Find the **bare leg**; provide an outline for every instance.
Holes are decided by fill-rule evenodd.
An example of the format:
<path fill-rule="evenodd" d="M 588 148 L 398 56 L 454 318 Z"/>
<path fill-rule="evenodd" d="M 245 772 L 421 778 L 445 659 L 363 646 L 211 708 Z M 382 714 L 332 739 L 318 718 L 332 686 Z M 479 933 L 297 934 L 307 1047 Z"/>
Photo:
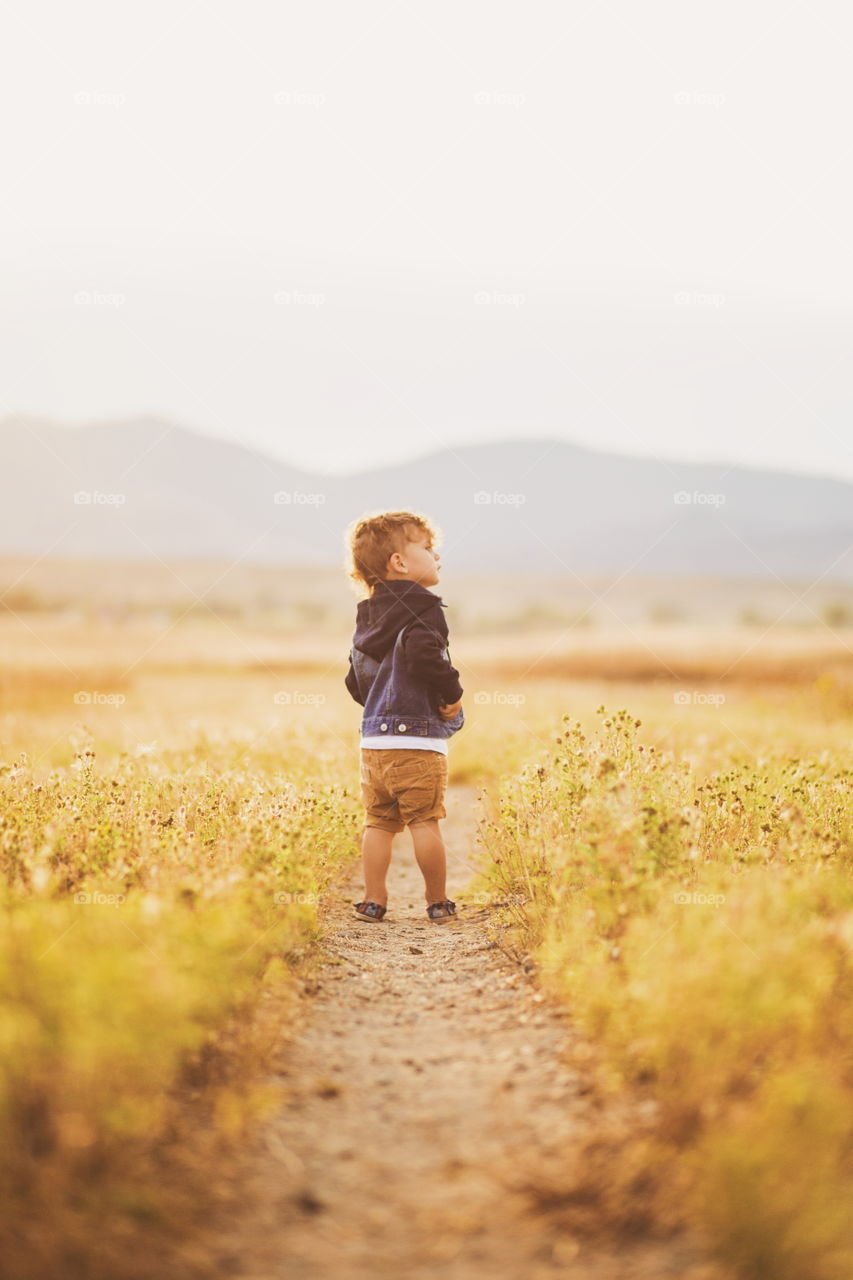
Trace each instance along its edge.
<path fill-rule="evenodd" d="M 387 895 L 386 878 L 391 859 L 393 833 L 374 827 L 365 827 L 363 835 L 362 850 L 362 861 L 365 884 L 365 901 L 372 901 L 387 907 Z"/>
<path fill-rule="evenodd" d="M 410 825 L 414 846 L 415 856 L 425 881 L 425 896 L 427 905 L 446 899 L 446 851 L 439 825 L 439 819 L 434 818 L 426 821 Z"/>

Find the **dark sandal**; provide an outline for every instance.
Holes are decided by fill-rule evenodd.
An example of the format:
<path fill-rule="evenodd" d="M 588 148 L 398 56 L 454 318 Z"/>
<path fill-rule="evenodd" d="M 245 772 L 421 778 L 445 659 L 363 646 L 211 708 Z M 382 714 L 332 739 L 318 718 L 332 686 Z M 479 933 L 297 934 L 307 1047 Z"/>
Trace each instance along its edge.
<path fill-rule="evenodd" d="M 387 907 L 372 901 L 359 902 L 354 904 L 356 915 L 361 919 L 373 922 L 380 922 L 386 914 Z"/>
<path fill-rule="evenodd" d="M 456 918 L 456 904 L 452 900 L 446 899 L 427 906 L 426 910 L 429 918 L 435 922 L 440 923 L 450 919 Z"/>

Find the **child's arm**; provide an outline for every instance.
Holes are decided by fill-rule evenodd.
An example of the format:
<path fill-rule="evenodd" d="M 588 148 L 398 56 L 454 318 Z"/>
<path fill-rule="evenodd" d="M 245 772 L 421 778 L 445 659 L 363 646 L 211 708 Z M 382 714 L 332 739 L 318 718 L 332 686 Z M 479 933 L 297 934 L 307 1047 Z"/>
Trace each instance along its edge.
<path fill-rule="evenodd" d="M 352 661 L 352 655 L 350 650 L 349 661 L 349 669 L 345 679 L 345 683 L 346 687 L 355 701 L 363 706 L 364 703 L 359 690 L 356 676 Z"/>
<path fill-rule="evenodd" d="M 424 618 L 420 617 L 408 626 L 403 641 L 405 663 L 410 675 L 426 684 L 437 692 L 443 704 L 455 703 L 460 700 L 463 692 L 458 672 L 443 654 L 447 646 L 447 638 Z"/>

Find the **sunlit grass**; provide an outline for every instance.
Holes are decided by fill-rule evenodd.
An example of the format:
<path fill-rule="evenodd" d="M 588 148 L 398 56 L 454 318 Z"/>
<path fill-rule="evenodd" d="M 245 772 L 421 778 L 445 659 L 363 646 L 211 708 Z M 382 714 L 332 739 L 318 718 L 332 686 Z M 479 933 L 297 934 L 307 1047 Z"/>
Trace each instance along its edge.
<path fill-rule="evenodd" d="M 503 899 L 520 950 L 536 952 L 543 979 L 597 1040 L 602 1086 L 616 1096 L 641 1088 L 660 1104 L 648 1152 L 679 1162 L 678 1186 L 690 1186 L 689 1207 L 745 1276 L 840 1278 L 850 1250 L 839 1199 L 849 1193 L 849 923 L 851 702 L 843 672 L 764 682 L 716 681 L 710 658 L 694 686 L 667 678 L 615 680 L 613 655 L 588 675 L 525 673 L 523 636 L 515 669 L 507 673 L 492 653 L 461 658 L 466 725 L 450 744 L 450 780 L 485 788 L 493 798 L 489 883 Z M 0 1156 L 0 1226 L 20 1275 L 37 1280 L 77 1269 L 100 1280 L 147 1280 L 146 1259 L 127 1247 L 132 1225 L 181 1221 L 173 1191 L 159 1185 L 157 1155 L 178 1131 L 189 1080 L 219 1133 L 237 1133 L 261 1103 L 241 1075 L 210 1081 L 206 1073 L 226 1030 L 248 1025 L 263 992 L 288 988 L 293 970 L 321 935 L 320 896 L 357 852 L 361 821 L 358 751 L 360 709 L 343 689 L 347 644 L 279 664 L 237 642 L 217 667 L 158 663 L 159 651 L 126 671 L 120 661 L 73 670 L 86 636 L 78 649 L 57 651 L 55 666 L 6 668 L 0 726 L 0 904 L 5 915 L 0 958 L 0 1112 L 7 1138 Z M 633 714 L 599 716 L 599 704 L 630 706 Z M 612 1199 L 625 1198 L 611 1169 Z M 121 695 L 109 703 L 79 693 Z M 645 1166 L 644 1149 L 624 1166 Z"/>
<path fill-rule="evenodd" d="M 853 1199 L 853 1017 L 853 791 L 850 753 L 838 744 L 809 755 L 801 748 L 821 742 L 815 728 L 778 709 L 771 723 L 739 743 L 710 729 L 701 747 L 660 721 L 649 726 L 624 709 L 608 714 L 602 706 L 593 732 L 565 713 L 550 746 L 497 790 L 484 834 L 492 859 L 485 882 L 501 897 L 516 947 L 535 955 L 544 984 L 560 997 L 601 1051 L 601 1087 L 615 1095 L 632 1087 L 654 1098 L 658 1209 L 662 1217 L 691 1218 L 707 1229 L 720 1256 L 746 1278 L 841 1280 L 853 1269 L 853 1220 L 845 1209 Z M 850 722 L 843 708 L 835 719 L 849 737 Z M 684 744 L 685 750 L 656 747 L 654 739 Z M 674 1159 L 680 1172 L 666 1197 Z"/>
<path fill-rule="evenodd" d="M 232 1017 L 250 1012 L 265 986 L 287 983 L 289 967 L 317 936 L 320 899 L 340 868 L 356 855 L 359 816 L 354 795 L 341 781 L 343 748 L 333 736 L 280 730 L 271 738 L 246 730 L 194 731 L 194 743 L 181 749 L 148 739 L 125 751 L 108 750 L 103 765 L 98 738 L 79 724 L 65 739 L 66 764 L 34 770 L 23 755 L 0 769 L 0 898 L 3 914 L 0 954 L 0 1225 L 8 1274 L 50 1276 L 79 1266 L 86 1275 L 140 1275 L 126 1240 L 130 1222 L 170 1218 L 174 1188 L 161 1189 L 152 1157 L 167 1141 L 177 1121 L 176 1090 L 189 1071 L 195 1074 L 214 1124 L 230 1130 L 252 1117 L 258 1098 L 239 1076 L 227 1085 L 205 1080 L 203 1061 Z"/>

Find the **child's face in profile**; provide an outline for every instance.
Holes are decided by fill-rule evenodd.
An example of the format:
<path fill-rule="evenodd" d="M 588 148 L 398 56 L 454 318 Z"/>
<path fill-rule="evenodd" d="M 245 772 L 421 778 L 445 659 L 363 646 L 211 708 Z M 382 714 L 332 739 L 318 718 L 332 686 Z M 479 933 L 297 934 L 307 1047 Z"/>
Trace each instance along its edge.
<path fill-rule="evenodd" d="M 440 564 L 440 553 L 433 549 L 431 539 L 426 534 L 421 534 L 414 540 L 408 540 L 405 549 L 402 553 L 396 553 L 389 565 L 388 579 L 410 579 L 425 587 L 435 586 L 439 582 Z M 405 572 L 400 565 L 401 560 L 405 567 Z"/>

